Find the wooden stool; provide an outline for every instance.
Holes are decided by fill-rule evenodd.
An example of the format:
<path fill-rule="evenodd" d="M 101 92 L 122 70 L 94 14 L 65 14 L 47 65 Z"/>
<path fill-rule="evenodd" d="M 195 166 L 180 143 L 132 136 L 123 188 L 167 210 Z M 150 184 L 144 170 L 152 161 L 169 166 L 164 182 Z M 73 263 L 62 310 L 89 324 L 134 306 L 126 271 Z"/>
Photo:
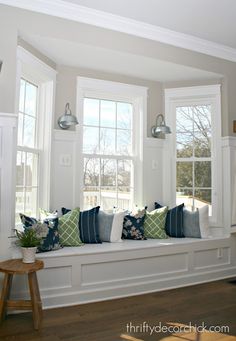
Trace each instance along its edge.
<path fill-rule="evenodd" d="M 34 327 L 36 330 L 40 328 L 42 319 L 42 306 L 38 284 L 36 272 L 44 267 L 43 261 L 37 260 L 33 263 L 27 264 L 22 262 L 22 259 L 12 259 L 0 263 L 0 272 L 5 273 L 2 290 L 0 304 L 0 324 L 5 318 L 7 308 L 19 310 L 27 310 L 31 309 L 33 314 Z M 10 300 L 10 295 L 12 280 L 14 274 L 28 274 L 28 280 L 31 300 Z"/>

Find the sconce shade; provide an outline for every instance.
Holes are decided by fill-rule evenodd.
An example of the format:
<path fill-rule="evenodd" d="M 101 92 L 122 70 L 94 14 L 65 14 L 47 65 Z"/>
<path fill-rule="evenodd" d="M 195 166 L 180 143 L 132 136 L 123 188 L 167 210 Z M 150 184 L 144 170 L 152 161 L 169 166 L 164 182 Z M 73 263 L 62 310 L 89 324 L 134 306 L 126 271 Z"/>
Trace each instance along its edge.
<path fill-rule="evenodd" d="M 158 114 L 156 120 L 156 126 L 153 126 L 151 130 L 152 134 L 153 137 L 158 138 L 159 138 L 161 133 L 164 134 L 170 134 L 171 132 L 170 127 L 165 124 L 164 116 L 162 114 Z M 157 122 L 160 120 L 160 123 Z"/>
<path fill-rule="evenodd" d="M 65 113 L 61 116 L 59 117 L 58 121 L 58 125 L 59 125 L 61 129 L 67 129 L 71 126 L 76 125 L 78 124 L 78 120 L 77 120 L 76 116 L 72 115 L 72 113 L 69 106 L 69 103 L 67 103 L 65 107 Z"/>

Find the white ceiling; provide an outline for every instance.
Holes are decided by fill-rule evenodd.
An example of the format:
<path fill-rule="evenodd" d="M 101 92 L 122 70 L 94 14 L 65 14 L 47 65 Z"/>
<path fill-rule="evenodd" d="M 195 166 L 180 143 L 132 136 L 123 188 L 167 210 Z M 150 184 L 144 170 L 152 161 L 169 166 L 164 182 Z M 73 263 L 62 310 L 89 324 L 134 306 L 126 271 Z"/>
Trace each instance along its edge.
<path fill-rule="evenodd" d="M 203 39 L 236 48 L 236 0 L 63 0 L 65 1 L 84 6 L 140 21 L 197 37 Z"/>
<path fill-rule="evenodd" d="M 64 65 L 98 70 L 131 76 L 138 78 L 162 82 L 201 79 L 213 79 L 220 78 L 220 75 L 213 73 L 185 66 L 142 56 L 120 52 L 113 50 L 85 44 L 50 38 L 48 37 L 38 36 L 21 33 L 21 37 L 35 48 L 58 64 L 59 65 Z"/>

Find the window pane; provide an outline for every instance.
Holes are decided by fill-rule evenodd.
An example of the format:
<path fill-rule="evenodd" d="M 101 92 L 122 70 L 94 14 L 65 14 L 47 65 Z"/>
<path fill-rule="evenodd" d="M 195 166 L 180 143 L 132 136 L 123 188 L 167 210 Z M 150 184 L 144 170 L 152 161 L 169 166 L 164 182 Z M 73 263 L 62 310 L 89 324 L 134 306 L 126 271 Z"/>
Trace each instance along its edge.
<path fill-rule="evenodd" d="M 95 154 L 99 152 L 99 128 L 85 127 L 84 126 L 83 135 L 83 152 L 86 153 L 93 153 Z"/>
<path fill-rule="evenodd" d="M 99 187 L 91 187 L 88 186 L 84 187 L 83 195 L 84 199 L 84 203 L 83 208 L 86 209 L 100 205 L 100 199 L 99 201 L 100 195 L 100 191 Z"/>
<path fill-rule="evenodd" d="M 118 205 L 117 203 L 118 208 L 126 210 L 128 209 L 132 209 L 132 201 L 133 191 L 128 187 L 120 187 L 119 185 L 118 192 Z"/>
<path fill-rule="evenodd" d="M 102 127 L 116 127 L 116 103 L 112 101 L 108 101 L 102 100 L 101 103 L 101 112 L 100 123 Z"/>
<path fill-rule="evenodd" d="M 24 211 L 24 188 L 22 187 L 17 187 L 16 190 L 16 209 L 15 209 L 17 221 L 19 222 L 20 221 L 19 217 L 19 213 L 23 213 Z"/>
<path fill-rule="evenodd" d="M 25 185 L 28 186 L 37 186 L 38 182 L 38 154 L 28 153 L 26 154 L 27 158 L 26 167 L 25 171 L 26 175 L 26 180 Z"/>
<path fill-rule="evenodd" d="M 177 152 L 177 157 L 179 158 L 183 158 L 192 157 L 193 153 L 193 136 L 192 134 L 184 133 L 178 133 L 176 134 Z"/>
<path fill-rule="evenodd" d="M 177 162 L 176 177 L 177 188 L 178 187 L 192 187 L 193 183 L 193 163 L 191 162 Z"/>
<path fill-rule="evenodd" d="M 35 118 L 31 117 L 32 116 L 25 115 L 24 118 L 24 133 L 23 144 L 24 146 L 33 147 L 31 148 L 35 147 Z"/>
<path fill-rule="evenodd" d="M 211 106 L 209 105 L 198 105 L 200 106 L 195 106 L 193 107 L 194 121 L 194 131 L 195 133 L 200 132 L 207 135 L 211 130 Z"/>
<path fill-rule="evenodd" d="M 131 131 L 129 130 L 122 130 L 118 129 L 117 132 L 117 153 L 123 155 L 131 155 L 132 153 L 132 142 Z"/>
<path fill-rule="evenodd" d="M 87 186 L 99 186 L 99 176 L 100 170 L 99 172 L 100 166 L 100 160 L 97 158 L 85 158 L 84 161 L 84 185 Z"/>
<path fill-rule="evenodd" d="M 21 145 L 22 147 L 23 143 L 23 118 L 24 118 L 23 114 L 19 113 L 18 116 L 18 145 Z"/>
<path fill-rule="evenodd" d="M 118 185 L 119 187 L 122 186 L 122 188 L 127 187 L 129 188 L 131 185 L 131 161 L 129 160 L 119 160 L 118 163 L 118 177 L 117 175 Z"/>
<path fill-rule="evenodd" d="M 102 159 L 101 162 L 101 186 L 116 186 L 116 164 L 117 164 L 116 160 L 104 159 Z"/>
<path fill-rule="evenodd" d="M 210 133 L 203 134 L 205 133 L 203 132 L 201 133 L 195 133 L 194 142 L 194 152 L 196 157 L 210 157 L 211 155 L 211 138 Z"/>
<path fill-rule="evenodd" d="M 184 203 L 185 207 L 190 210 L 193 210 L 193 191 L 190 189 L 177 188 L 176 191 L 176 204 L 179 205 L 183 203 Z"/>
<path fill-rule="evenodd" d="M 209 215 L 211 215 L 212 211 L 211 202 L 212 204 L 211 191 L 210 189 L 198 189 L 194 191 L 196 192 L 195 193 L 194 204 L 196 208 L 200 208 L 206 205 L 209 205 Z"/>
<path fill-rule="evenodd" d="M 86 125 L 98 126 L 99 124 L 99 100 L 95 99 L 85 98 L 84 101 L 84 122 L 82 122 Z"/>
<path fill-rule="evenodd" d="M 100 150 L 101 154 L 115 154 L 115 133 L 116 133 L 115 129 L 100 128 Z"/>
<path fill-rule="evenodd" d="M 24 108 L 25 92 L 25 80 L 21 79 L 20 84 L 20 94 L 19 107 L 19 111 L 24 112 Z"/>
<path fill-rule="evenodd" d="M 25 95 L 25 113 L 32 116 L 36 116 L 37 102 L 37 87 L 34 85 L 28 82 L 26 82 Z"/>
<path fill-rule="evenodd" d="M 125 103 L 117 102 L 117 128 L 126 129 L 131 129 L 132 127 L 132 115 L 133 109 L 131 104 L 129 103 Z"/>
<path fill-rule="evenodd" d="M 18 150 L 17 154 L 17 158 L 16 175 L 16 185 L 19 186 L 24 186 L 24 181 L 25 163 L 25 153 L 23 152 L 19 152 Z"/>
<path fill-rule="evenodd" d="M 179 132 L 193 132 L 193 118 L 192 107 L 177 107 L 176 110 L 176 131 Z"/>
<path fill-rule="evenodd" d="M 211 162 L 209 161 L 199 161 L 195 162 L 195 187 L 211 187 Z"/>
<path fill-rule="evenodd" d="M 37 209 L 37 199 L 38 191 L 37 187 L 35 188 L 31 187 L 27 187 L 25 190 L 25 209 L 24 213 L 27 215 L 31 216 L 36 217 Z"/>
<path fill-rule="evenodd" d="M 112 210 L 114 206 L 115 208 L 117 205 L 117 195 L 116 188 L 112 187 L 104 187 L 106 188 L 101 187 L 101 205 L 104 211 L 105 210 Z"/>

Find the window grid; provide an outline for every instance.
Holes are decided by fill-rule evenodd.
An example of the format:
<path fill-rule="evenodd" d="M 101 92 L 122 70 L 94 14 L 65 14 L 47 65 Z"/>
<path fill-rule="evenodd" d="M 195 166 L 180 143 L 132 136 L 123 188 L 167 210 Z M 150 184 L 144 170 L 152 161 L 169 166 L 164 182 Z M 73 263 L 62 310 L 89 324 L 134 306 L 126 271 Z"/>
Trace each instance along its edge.
<path fill-rule="evenodd" d="M 119 188 L 123 187 L 119 185 L 118 180 L 119 166 L 119 162 L 123 160 L 131 162 L 130 173 L 130 186 L 122 186 L 125 187 L 129 187 L 130 205 L 132 205 L 133 195 L 133 147 L 132 124 L 131 129 L 118 127 L 118 113 L 117 107 L 119 103 L 133 104 L 127 102 L 123 102 L 111 100 L 93 98 L 89 97 L 85 97 L 84 99 L 99 100 L 99 117 L 97 125 L 87 124 L 83 124 L 84 127 L 93 128 L 98 128 L 98 153 L 91 153 L 83 152 L 83 160 L 90 158 L 99 161 L 98 186 L 87 186 L 84 181 L 84 190 L 95 187 L 98 191 L 98 200 L 97 204 L 102 204 L 103 200 L 102 193 L 105 188 L 108 188 L 108 192 L 113 186 L 115 188 L 111 193 L 115 193 L 115 200 L 116 204 L 112 206 L 118 206 L 119 198 Z M 101 105 L 102 101 L 109 101 L 115 104 L 115 126 L 113 127 L 102 125 L 101 116 Z M 109 129 L 115 132 L 115 150 L 114 154 L 107 154 L 102 151 L 101 143 L 102 137 L 101 133 L 102 129 Z M 102 164 L 105 160 L 114 161 L 115 163 L 115 186 L 105 185 L 102 181 L 102 176 L 104 176 L 104 168 L 102 173 Z M 131 149 L 132 150 L 131 155 L 121 154 L 118 153 L 118 131 L 127 131 L 130 133 Z M 133 120 L 133 105 L 132 107 L 132 122 Z M 112 209 L 112 207 L 109 208 Z"/>
<path fill-rule="evenodd" d="M 37 125 L 38 103 L 38 86 L 31 82 L 21 77 L 21 80 L 19 109 L 18 132 L 18 138 L 17 155 L 20 160 L 20 164 L 18 164 L 18 159 L 17 163 L 16 198 L 16 223 L 19 223 L 19 213 L 24 213 L 36 216 L 37 215 L 38 199 L 38 190 L 39 186 L 38 179 L 39 161 L 40 153 L 37 147 Z M 28 143 L 26 143 L 26 118 L 31 118 L 33 125 L 33 130 L 28 132 Z M 28 95 L 29 104 L 27 102 L 27 91 L 31 91 L 26 86 L 33 88 L 35 92 L 30 100 Z M 26 107 L 32 105 L 33 102 L 34 110 L 32 114 L 26 111 Z M 31 179 L 31 184 L 27 177 L 27 176 Z M 23 179 L 19 179 L 22 175 Z M 29 163 L 31 159 L 31 165 Z M 21 182 L 21 185 L 17 182 Z"/>
<path fill-rule="evenodd" d="M 195 130 L 195 112 L 192 108 L 202 107 L 197 105 L 193 106 L 189 105 L 188 113 L 190 108 L 192 119 L 192 156 L 190 157 L 178 157 L 177 155 L 178 151 L 176 147 L 176 166 L 178 162 L 179 163 L 183 162 L 187 163 L 192 164 L 192 186 L 177 186 L 176 188 L 176 192 L 180 192 L 184 190 L 187 190 L 192 191 L 192 203 L 191 207 L 193 211 L 195 211 L 197 207 L 196 206 L 196 194 L 198 190 L 210 190 L 212 194 L 212 185 L 209 187 L 196 186 L 195 184 L 196 176 L 195 177 L 196 162 L 204 162 L 208 161 L 212 163 L 212 157 L 203 157 L 195 156 L 196 150 L 196 136 L 197 132 Z M 187 130 L 183 131 L 176 129 L 178 134 L 183 133 L 181 134 L 185 134 Z M 210 112 L 211 110 L 211 106 L 209 105 L 205 105 L 210 108 Z M 182 107 L 176 107 L 176 111 L 180 108 Z M 211 147 L 211 156 L 212 154 L 212 145 Z M 212 198 L 211 201 L 210 206 L 212 203 Z M 212 175 L 211 177 L 211 182 L 212 180 Z M 177 138 L 176 141 L 177 143 Z"/>

